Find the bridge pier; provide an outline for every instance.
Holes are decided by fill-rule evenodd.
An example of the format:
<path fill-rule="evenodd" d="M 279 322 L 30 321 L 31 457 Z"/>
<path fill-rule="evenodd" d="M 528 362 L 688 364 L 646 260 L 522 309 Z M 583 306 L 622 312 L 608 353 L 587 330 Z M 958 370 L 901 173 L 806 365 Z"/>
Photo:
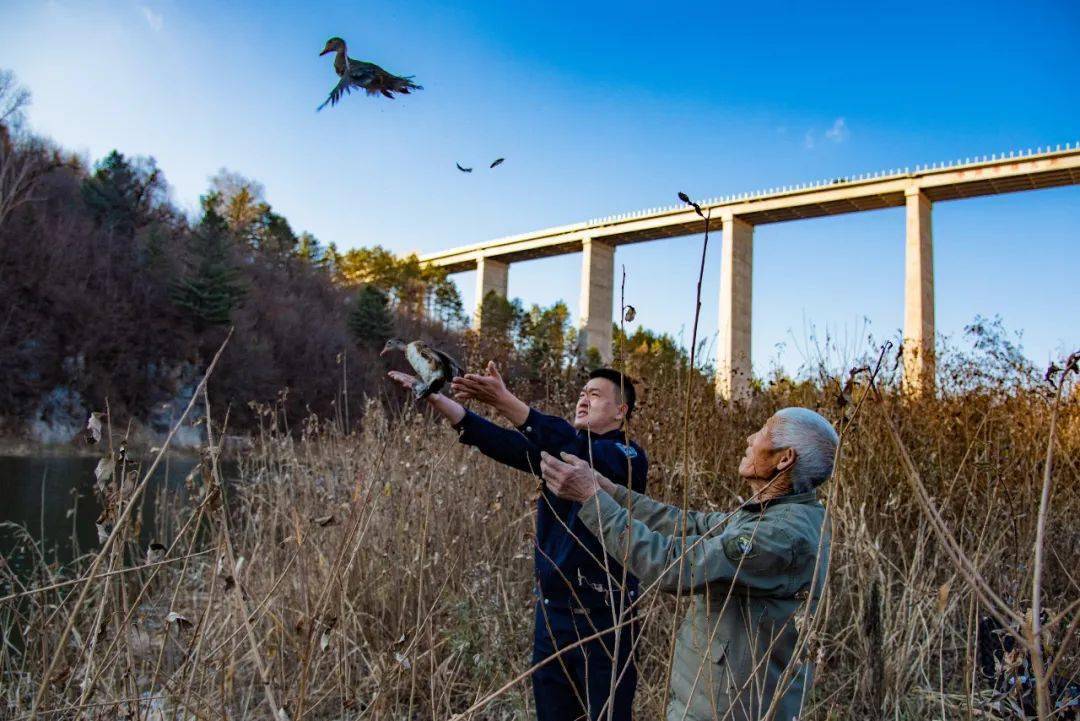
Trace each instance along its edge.
<path fill-rule="evenodd" d="M 903 386 L 905 391 L 917 396 L 933 394 L 935 385 L 935 321 L 933 255 L 931 216 L 932 202 L 919 188 L 909 188 L 905 191 L 906 211 L 905 291 L 903 343 Z"/>
<path fill-rule="evenodd" d="M 749 396 L 752 376 L 751 361 L 752 258 L 754 225 L 736 216 L 726 213 L 722 218 L 723 228 L 719 308 L 719 341 L 715 384 L 718 400 L 746 400 Z"/>
<path fill-rule="evenodd" d="M 476 295 L 475 299 L 473 325 L 474 329 L 479 330 L 482 324 L 482 311 L 484 298 L 492 291 L 505 298 L 508 292 L 508 275 L 509 263 L 481 256 L 476 260 Z"/>
<path fill-rule="evenodd" d="M 579 350 L 583 355 L 590 348 L 596 348 L 604 364 L 609 364 L 613 357 L 613 334 L 614 248 L 612 244 L 586 237 L 582 244 L 582 262 L 580 299 Z"/>

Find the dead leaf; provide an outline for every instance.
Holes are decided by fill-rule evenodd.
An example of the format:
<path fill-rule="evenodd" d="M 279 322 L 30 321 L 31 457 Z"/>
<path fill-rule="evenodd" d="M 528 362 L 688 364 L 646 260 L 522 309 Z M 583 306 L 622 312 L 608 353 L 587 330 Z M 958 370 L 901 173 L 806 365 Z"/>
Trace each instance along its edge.
<path fill-rule="evenodd" d="M 94 473 L 96 481 L 100 484 L 108 482 L 111 478 L 115 469 L 115 461 L 110 457 L 102 457 L 97 464 Z"/>
<path fill-rule="evenodd" d="M 939 614 L 944 613 L 947 606 L 951 585 L 951 581 L 948 581 L 941 585 L 938 591 L 937 610 Z"/>
<path fill-rule="evenodd" d="M 92 412 L 89 417 L 85 431 L 87 444 L 98 444 L 101 440 L 103 427 L 101 418 L 103 414 L 99 412 Z"/>
<path fill-rule="evenodd" d="M 321 527 L 325 527 L 335 525 L 336 521 L 333 515 L 325 515 L 327 516 L 315 517 L 311 518 L 311 522 Z"/>
<path fill-rule="evenodd" d="M 411 663 L 407 656 L 399 652 L 395 652 L 394 656 L 396 661 L 406 670 L 411 670 Z"/>

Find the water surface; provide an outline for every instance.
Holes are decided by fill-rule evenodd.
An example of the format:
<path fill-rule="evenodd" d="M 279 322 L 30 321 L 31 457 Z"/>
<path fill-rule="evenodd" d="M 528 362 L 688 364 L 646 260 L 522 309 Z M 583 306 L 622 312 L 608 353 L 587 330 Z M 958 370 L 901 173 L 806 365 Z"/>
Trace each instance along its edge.
<path fill-rule="evenodd" d="M 79 554 L 94 551 L 100 547 L 95 522 L 102 509 L 94 489 L 94 472 L 98 458 L 85 456 L 0 456 L 0 525 L 0 553 L 16 570 L 25 569 L 32 550 L 27 540 L 27 534 L 36 542 L 44 541 L 43 551 L 48 562 L 66 563 Z M 157 502 L 182 504 L 188 502 L 184 479 L 198 462 L 194 457 L 173 456 L 161 459 L 143 498 L 143 518 L 139 542 L 143 546 L 171 530 L 157 527 L 155 509 Z M 16 524 L 25 529 L 26 534 L 7 524 Z M 152 458 L 145 463 L 147 469 Z"/>

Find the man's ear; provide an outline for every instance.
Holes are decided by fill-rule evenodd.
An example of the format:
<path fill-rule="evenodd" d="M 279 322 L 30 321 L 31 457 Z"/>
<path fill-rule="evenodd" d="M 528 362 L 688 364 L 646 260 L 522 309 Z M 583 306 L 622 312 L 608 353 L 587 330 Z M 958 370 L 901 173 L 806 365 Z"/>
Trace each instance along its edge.
<path fill-rule="evenodd" d="M 797 459 L 797 454 L 794 449 L 788 448 L 781 451 L 777 460 L 776 471 L 778 473 L 783 472 L 791 468 Z"/>
<path fill-rule="evenodd" d="M 616 415 L 616 420 L 620 421 L 620 422 L 624 421 L 628 412 L 629 408 L 628 404 L 623 403 L 618 406 L 618 409 Z"/>

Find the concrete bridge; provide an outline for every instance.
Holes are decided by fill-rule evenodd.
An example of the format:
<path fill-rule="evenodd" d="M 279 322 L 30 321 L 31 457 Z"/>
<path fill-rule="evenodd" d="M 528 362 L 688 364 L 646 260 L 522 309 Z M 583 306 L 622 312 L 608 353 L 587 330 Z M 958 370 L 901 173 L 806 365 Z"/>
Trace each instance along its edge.
<path fill-rule="evenodd" d="M 932 208 L 936 202 L 1068 185 L 1080 184 L 1080 142 L 1066 145 L 887 171 L 698 201 L 710 217 L 712 230 L 722 229 L 719 334 L 716 384 L 719 397 L 738 400 L 749 393 L 751 374 L 751 320 L 753 233 L 756 225 L 906 206 L 905 310 L 904 315 L 904 384 L 914 393 L 932 392 L 934 381 L 934 294 Z M 605 360 L 611 360 L 615 247 L 622 245 L 704 232 L 704 221 L 685 205 L 656 208 L 557 227 L 423 255 L 419 260 L 446 268 L 451 272 L 477 270 L 475 323 L 481 323 L 479 308 L 489 291 L 506 297 L 509 267 L 514 262 L 569 253 L 582 252 L 580 327 L 583 346 L 596 348 Z"/>

